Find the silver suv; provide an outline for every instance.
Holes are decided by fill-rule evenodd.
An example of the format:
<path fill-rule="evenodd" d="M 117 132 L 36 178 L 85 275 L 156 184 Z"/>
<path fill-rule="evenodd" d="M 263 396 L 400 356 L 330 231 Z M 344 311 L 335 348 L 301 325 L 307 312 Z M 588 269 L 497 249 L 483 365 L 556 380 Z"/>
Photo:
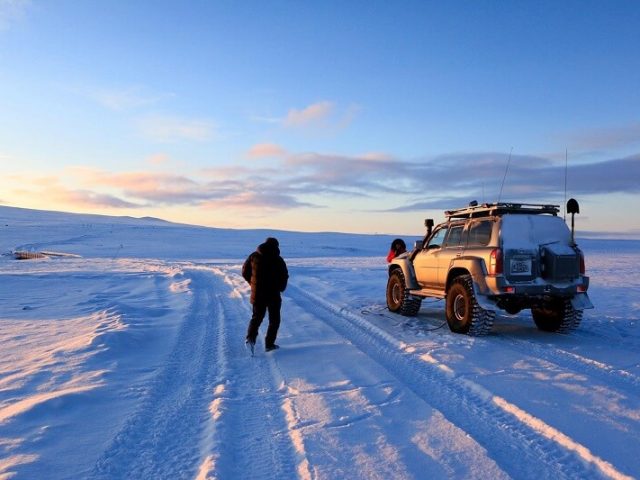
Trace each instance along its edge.
<path fill-rule="evenodd" d="M 584 256 L 574 240 L 574 233 L 558 215 L 559 205 L 547 205 L 504 203 L 482 204 L 472 203 L 467 207 L 445 212 L 446 221 L 433 228 L 433 220 L 426 220 L 427 233 L 423 240 L 417 241 L 413 250 L 397 257 L 390 262 L 386 297 L 389 310 L 408 316 L 417 316 L 423 297 L 446 299 L 446 319 L 452 332 L 483 336 L 491 330 L 498 308 L 512 315 L 530 307 L 535 324 L 540 330 L 556 332 L 568 332 L 577 328 L 581 321 L 584 309 L 593 308 L 587 294 L 589 279 L 585 274 Z M 580 210 L 574 199 L 568 202 L 568 210 L 572 216 Z"/>

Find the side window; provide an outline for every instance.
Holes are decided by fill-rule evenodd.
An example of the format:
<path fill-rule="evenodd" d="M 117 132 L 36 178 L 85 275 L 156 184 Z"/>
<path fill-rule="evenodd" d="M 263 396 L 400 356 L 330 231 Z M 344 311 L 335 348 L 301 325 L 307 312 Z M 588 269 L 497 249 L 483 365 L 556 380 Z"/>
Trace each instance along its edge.
<path fill-rule="evenodd" d="M 427 249 L 439 248 L 441 247 L 445 237 L 448 230 L 447 227 L 443 227 L 435 232 L 430 239 L 425 247 Z"/>
<path fill-rule="evenodd" d="M 485 220 L 474 223 L 469 227 L 468 242 L 468 247 L 475 246 L 487 246 L 491 238 L 491 235 L 493 223 L 494 222 Z"/>
<path fill-rule="evenodd" d="M 449 229 L 449 233 L 442 247 L 456 247 L 460 245 L 462 237 L 463 229 L 463 225 L 459 225 L 461 226 L 456 226 Z"/>

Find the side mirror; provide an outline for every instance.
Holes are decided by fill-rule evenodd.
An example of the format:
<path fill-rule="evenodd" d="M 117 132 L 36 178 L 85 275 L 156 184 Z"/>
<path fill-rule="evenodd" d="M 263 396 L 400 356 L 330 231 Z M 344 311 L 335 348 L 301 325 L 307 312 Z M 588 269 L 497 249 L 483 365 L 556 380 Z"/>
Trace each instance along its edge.
<path fill-rule="evenodd" d="M 414 250 L 421 250 L 423 246 L 423 240 L 416 240 L 414 244 Z"/>

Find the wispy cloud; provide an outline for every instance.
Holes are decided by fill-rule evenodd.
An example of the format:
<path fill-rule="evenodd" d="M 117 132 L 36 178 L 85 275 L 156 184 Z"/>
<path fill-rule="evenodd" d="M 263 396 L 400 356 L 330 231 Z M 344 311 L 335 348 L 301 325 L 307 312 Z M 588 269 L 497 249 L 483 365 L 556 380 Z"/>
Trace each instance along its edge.
<path fill-rule="evenodd" d="M 291 109 L 288 113 L 283 122 L 284 125 L 288 127 L 294 127 L 307 126 L 313 124 L 318 124 L 326 121 L 334 110 L 334 103 L 327 101 L 321 101 L 308 106 L 302 109 Z"/>
<path fill-rule="evenodd" d="M 68 172 L 75 176 L 82 184 L 94 189 L 106 188 L 119 190 L 125 197 L 157 204 L 193 204 L 208 198 L 208 194 L 204 192 L 202 186 L 195 181 L 185 176 L 165 173 L 149 172 L 121 172 L 115 173 L 89 168 L 71 168 Z"/>
<path fill-rule="evenodd" d="M 549 159 L 531 156 L 514 156 L 507 172 L 505 154 L 468 154 L 434 158 L 416 167 L 413 180 L 408 183 L 415 187 L 419 182 L 422 186 L 421 198 L 390 210 L 421 210 L 429 208 L 439 208 L 470 200 L 495 201 L 499 198 L 504 201 L 536 201 L 547 202 L 564 197 L 565 167 L 556 165 Z M 640 186 L 636 179 L 640 177 L 640 154 L 626 158 L 605 160 L 600 162 L 569 166 L 567 173 L 567 186 L 570 194 L 586 196 L 604 193 L 625 193 L 636 194 L 640 193 Z M 501 193 L 501 186 L 503 177 L 505 182 Z M 458 196 L 451 195 L 451 192 L 459 192 Z M 418 197 L 412 191 L 410 197 Z"/>
<path fill-rule="evenodd" d="M 132 86 L 123 88 L 98 88 L 86 91 L 85 94 L 97 102 L 105 108 L 116 111 L 123 111 L 145 107 L 156 104 L 162 100 L 171 96 L 170 94 L 154 94 L 147 92 L 145 88 Z"/>
<path fill-rule="evenodd" d="M 568 184 L 572 191 L 584 194 L 613 193 L 628 193 L 635 194 L 640 193 L 640 159 L 640 155 L 635 155 L 624 158 L 614 159 L 572 167 L 569 169 Z M 558 174 L 557 170 L 546 173 L 549 175 Z"/>
<path fill-rule="evenodd" d="M 204 207 L 217 209 L 221 208 L 228 209 L 230 208 L 251 211 L 255 213 L 269 211 L 277 211 L 303 207 L 314 208 L 318 208 L 318 206 L 311 203 L 301 201 L 293 195 L 274 191 L 260 191 L 254 192 L 250 191 L 233 194 L 220 199 L 208 201 L 203 204 Z"/>
<path fill-rule="evenodd" d="M 188 205 L 192 206 L 247 209 L 252 208 L 257 212 L 268 210 L 280 210 L 314 205 L 298 198 L 295 189 L 275 181 L 269 176 L 264 176 L 250 170 L 239 170 L 231 168 L 217 173 L 224 174 L 226 178 L 216 178 L 212 180 L 196 181 L 186 176 L 152 172 L 120 172 L 116 173 L 82 167 L 67 169 L 67 174 L 77 179 L 79 183 L 96 192 L 106 189 L 119 191 L 121 197 L 130 199 L 130 205 L 163 206 Z M 122 207 L 130 206 L 123 202 Z M 235 176 L 230 173 L 235 170 Z M 113 207 L 119 206 L 114 202 Z"/>
<path fill-rule="evenodd" d="M 286 116 L 282 121 L 282 125 L 288 128 L 307 129 L 312 129 L 325 131 L 338 130 L 342 130 L 350 125 L 358 113 L 359 107 L 352 105 L 340 112 L 334 102 L 324 100 L 307 106 L 301 109 L 290 109 Z"/>
<path fill-rule="evenodd" d="M 68 207 L 111 208 L 136 208 L 144 205 L 128 201 L 106 192 L 84 187 L 71 188 L 63 184 L 60 177 L 55 175 L 14 174 L 6 179 L 17 187 L 9 190 L 14 198 L 45 198 L 52 204 L 61 204 Z M 65 174 L 64 179 L 69 178 Z"/>
<path fill-rule="evenodd" d="M 216 131 L 216 125 L 211 120 L 205 119 L 193 119 L 167 115 L 150 115 L 138 119 L 137 126 L 140 133 L 145 137 L 151 140 L 161 142 L 190 141 L 204 142 L 214 138 Z"/>
<path fill-rule="evenodd" d="M 282 147 L 276 144 L 270 143 L 260 143 L 262 144 L 257 144 L 251 147 L 247 153 L 247 157 L 252 159 L 269 158 L 281 158 L 287 155 L 287 151 Z"/>
<path fill-rule="evenodd" d="M 394 160 L 392 156 L 386 153 L 382 152 L 369 152 L 361 155 L 359 157 L 366 160 L 377 161 L 387 161 Z"/>
<path fill-rule="evenodd" d="M 115 208 L 139 208 L 141 205 L 126 201 L 112 195 L 104 194 L 86 190 L 73 190 L 60 187 L 48 191 L 47 193 L 53 201 L 75 206 L 80 207 Z"/>
<path fill-rule="evenodd" d="M 640 145 L 640 123 L 636 123 L 617 127 L 594 129 L 572 134 L 569 137 L 572 147 L 581 150 L 599 150 L 616 148 L 636 145 Z"/>
<path fill-rule="evenodd" d="M 69 204 L 116 208 L 164 207 L 183 206 L 220 209 L 254 215 L 299 208 L 317 208 L 338 203 L 347 207 L 351 200 L 370 211 L 406 212 L 450 208 L 472 200 L 487 201 L 507 201 L 559 203 L 564 196 L 565 168 L 544 157 L 513 155 L 507 172 L 507 153 L 456 154 L 415 160 L 403 160 L 381 153 L 353 156 L 312 153 L 287 155 L 273 164 L 252 163 L 241 166 L 230 165 L 184 174 L 146 171 L 112 172 L 86 167 L 68 168 L 59 176 L 7 178 L 8 182 L 24 190 L 24 195 L 38 195 Z M 570 166 L 567 179 L 568 193 L 579 198 L 605 193 L 640 194 L 640 155 Z M 500 193 L 503 177 L 504 187 Z"/>
<path fill-rule="evenodd" d="M 289 156 L 284 163 L 285 168 L 296 173 L 295 183 L 306 185 L 308 188 L 315 189 L 319 188 L 324 191 L 329 188 L 334 190 L 339 187 L 340 189 L 355 192 L 366 192 L 371 193 L 401 189 L 407 175 L 407 162 L 396 161 L 392 158 L 373 160 L 363 157 L 309 153 Z"/>
<path fill-rule="evenodd" d="M 0 0 L 0 32 L 9 29 L 15 22 L 20 20 L 26 13 L 31 4 L 31 0 Z"/>
<path fill-rule="evenodd" d="M 146 158 L 146 162 L 152 165 L 162 165 L 167 164 L 170 160 L 170 159 L 169 155 L 162 153 L 159 153 L 151 155 L 150 156 Z"/>

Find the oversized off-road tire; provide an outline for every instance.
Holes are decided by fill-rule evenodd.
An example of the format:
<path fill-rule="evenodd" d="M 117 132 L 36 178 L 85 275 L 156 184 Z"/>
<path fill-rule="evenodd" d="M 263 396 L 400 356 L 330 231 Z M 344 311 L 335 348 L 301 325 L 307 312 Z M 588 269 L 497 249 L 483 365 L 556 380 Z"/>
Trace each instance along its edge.
<path fill-rule="evenodd" d="M 446 295 L 446 317 L 450 330 L 455 333 L 467 334 L 471 336 L 479 336 L 488 334 L 492 327 L 495 317 L 495 311 L 485 309 L 480 306 L 477 301 L 474 294 L 471 275 L 463 275 L 454 279 Z"/>
<path fill-rule="evenodd" d="M 406 285 L 405 277 L 401 269 L 396 269 L 391 272 L 388 281 L 386 294 L 387 304 L 390 311 L 396 313 L 406 316 L 416 316 L 421 306 L 422 299 L 411 295 Z"/>
<path fill-rule="evenodd" d="M 531 309 L 534 322 L 539 329 L 544 331 L 551 332 L 568 333 L 578 328 L 583 316 L 583 311 L 575 309 L 569 299 L 557 298 L 541 307 L 535 307 Z"/>

